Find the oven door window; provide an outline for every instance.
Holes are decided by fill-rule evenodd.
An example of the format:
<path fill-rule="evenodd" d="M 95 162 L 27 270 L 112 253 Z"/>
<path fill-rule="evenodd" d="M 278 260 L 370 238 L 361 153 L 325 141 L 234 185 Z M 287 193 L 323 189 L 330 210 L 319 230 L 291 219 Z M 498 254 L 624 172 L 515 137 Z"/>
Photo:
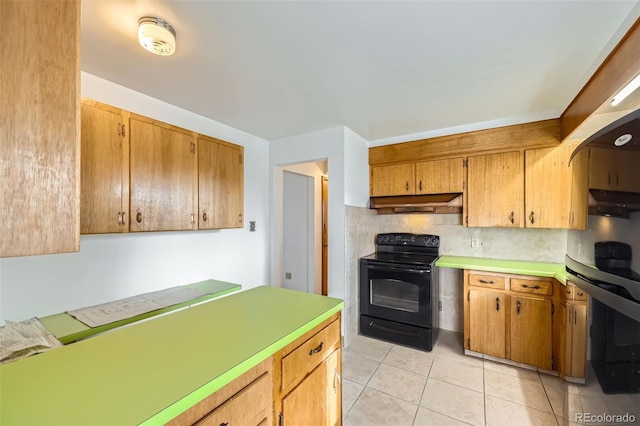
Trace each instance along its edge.
<path fill-rule="evenodd" d="M 415 284 L 410 283 L 394 279 L 370 279 L 370 305 L 407 312 L 411 312 L 415 313 L 419 312 L 419 286 Z"/>

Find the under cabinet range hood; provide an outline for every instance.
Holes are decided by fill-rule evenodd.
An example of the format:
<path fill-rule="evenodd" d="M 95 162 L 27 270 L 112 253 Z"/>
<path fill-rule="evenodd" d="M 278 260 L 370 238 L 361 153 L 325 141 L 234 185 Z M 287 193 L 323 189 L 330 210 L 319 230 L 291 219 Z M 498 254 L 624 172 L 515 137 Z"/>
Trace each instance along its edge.
<path fill-rule="evenodd" d="M 370 209 L 376 209 L 378 214 L 422 213 L 443 214 L 457 214 L 462 213 L 462 194 L 458 193 L 447 193 L 443 194 L 434 194 L 416 195 L 396 196 L 370 197 Z"/>
<path fill-rule="evenodd" d="M 635 211 L 640 211 L 640 108 L 613 122 L 592 135 L 579 145 L 572 154 L 571 160 L 581 151 L 588 149 L 589 161 L 588 175 L 589 191 L 589 214 L 629 218 L 631 213 Z"/>

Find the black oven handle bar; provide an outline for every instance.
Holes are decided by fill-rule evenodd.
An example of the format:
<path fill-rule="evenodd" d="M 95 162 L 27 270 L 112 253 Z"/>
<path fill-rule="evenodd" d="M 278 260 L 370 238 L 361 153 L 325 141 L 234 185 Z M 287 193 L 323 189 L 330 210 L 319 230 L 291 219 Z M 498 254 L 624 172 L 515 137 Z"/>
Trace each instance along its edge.
<path fill-rule="evenodd" d="M 389 271 L 396 271 L 406 273 L 430 273 L 430 267 L 418 267 L 414 266 L 410 267 L 401 267 L 396 264 L 390 263 L 377 262 L 375 263 L 364 263 L 369 269 Z"/>

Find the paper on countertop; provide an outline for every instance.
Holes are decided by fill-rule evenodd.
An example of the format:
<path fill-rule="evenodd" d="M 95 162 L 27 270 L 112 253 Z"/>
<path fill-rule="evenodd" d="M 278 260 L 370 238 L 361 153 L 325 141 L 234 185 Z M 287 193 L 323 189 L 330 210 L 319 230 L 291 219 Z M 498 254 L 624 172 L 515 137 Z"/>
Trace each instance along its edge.
<path fill-rule="evenodd" d="M 0 330 L 0 363 L 4 363 L 13 361 L 37 354 L 62 345 L 49 330 L 44 327 L 37 318 L 34 318 L 20 322 L 5 321 L 5 327 Z"/>
<path fill-rule="evenodd" d="M 168 289 L 152 292 L 115 301 L 74 310 L 70 310 L 66 312 L 90 327 L 97 327 L 133 317 L 201 297 L 211 293 L 207 291 L 185 286 L 176 286 Z"/>

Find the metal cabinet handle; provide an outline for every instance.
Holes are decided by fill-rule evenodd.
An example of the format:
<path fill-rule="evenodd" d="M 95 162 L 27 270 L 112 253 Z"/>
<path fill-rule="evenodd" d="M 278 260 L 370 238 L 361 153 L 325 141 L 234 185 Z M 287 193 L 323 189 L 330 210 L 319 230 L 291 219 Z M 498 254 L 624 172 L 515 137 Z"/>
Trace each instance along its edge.
<path fill-rule="evenodd" d="M 406 181 L 406 185 L 405 185 L 407 192 L 409 189 L 409 183 L 410 182 Z"/>
<path fill-rule="evenodd" d="M 495 282 L 493 280 L 489 281 L 481 279 L 479 279 L 479 282 L 485 284 L 494 284 Z"/>
<path fill-rule="evenodd" d="M 516 314 L 519 315 L 520 315 L 521 311 L 521 303 L 518 299 L 518 301 L 516 301 Z"/>
<path fill-rule="evenodd" d="M 241 214 L 239 214 L 239 223 L 243 223 L 242 222 L 243 215 Z"/>
<path fill-rule="evenodd" d="M 515 214 L 513 210 L 510 215 L 510 221 L 513 225 L 515 221 Z"/>
<path fill-rule="evenodd" d="M 207 211 L 203 212 L 202 218 L 203 222 L 207 222 L 208 218 L 208 216 L 206 212 Z"/>
<path fill-rule="evenodd" d="M 323 343 L 324 342 L 320 342 L 320 344 L 315 348 L 310 350 L 309 353 L 310 356 L 314 354 L 318 353 L 322 351 Z"/>
<path fill-rule="evenodd" d="M 576 295 L 581 297 L 585 294 L 583 292 L 576 292 Z"/>
<path fill-rule="evenodd" d="M 531 211 L 530 218 L 531 225 L 532 224 L 536 223 L 535 222 L 535 216 L 534 211 Z"/>
<path fill-rule="evenodd" d="M 496 297 L 496 311 L 499 311 L 500 309 L 500 301 L 499 297 Z"/>
<path fill-rule="evenodd" d="M 419 190 L 422 191 L 422 182 L 420 179 L 419 184 Z"/>
<path fill-rule="evenodd" d="M 522 284 L 521 287 L 526 289 L 530 288 L 536 290 L 540 289 L 541 287 L 537 285 L 533 286 L 529 286 L 526 284 Z"/>
<path fill-rule="evenodd" d="M 136 221 L 137 223 L 141 223 L 143 218 L 143 216 L 141 212 L 139 210 L 136 214 Z"/>
<path fill-rule="evenodd" d="M 341 378 L 337 371 L 334 372 L 333 387 L 334 393 L 336 393 L 337 394 L 341 384 Z M 336 383 L 337 381 L 337 385 Z"/>
<path fill-rule="evenodd" d="M 223 422 L 218 426 L 228 426 L 229 423 L 227 422 Z"/>

